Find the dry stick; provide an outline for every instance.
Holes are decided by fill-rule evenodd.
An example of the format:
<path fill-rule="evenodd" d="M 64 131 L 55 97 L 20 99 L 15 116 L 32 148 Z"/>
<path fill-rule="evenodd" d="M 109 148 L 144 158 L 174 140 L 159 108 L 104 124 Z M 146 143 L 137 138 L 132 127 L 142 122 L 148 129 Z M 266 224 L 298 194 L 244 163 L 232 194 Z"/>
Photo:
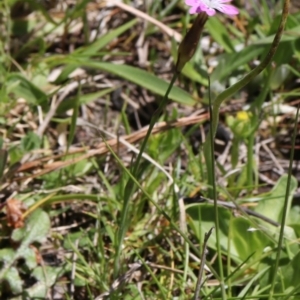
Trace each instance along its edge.
<path fill-rule="evenodd" d="M 108 297 L 122 285 L 125 283 L 126 283 L 131 279 L 135 272 L 139 271 L 143 266 L 141 262 L 136 262 L 128 266 L 131 268 L 124 274 L 118 277 L 112 284 L 109 290 L 109 291 L 103 293 L 95 298 L 94 300 L 101 300 L 108 299 Z"/>
<path fill-rule="evenodd" d="M 58 108 L 61 103 L 64 99 L 64 97 L 60 97 L 51 107 L 48 113 L 44 119 L 43 123 L 41 124 L 40 125 L 37 131 L 37 135 L 41 138 L 44 132 L 48 126 L 53 116 L 55 115 Z"/>
<path fill-rule="evenodd" d="M 202 284 L 203 273 L 206 259 L 207 245 L 208 240 L 214 228 L 213 226 L 205 235 L 203 245 L 203 250 L 201 260 L 200 268 L 197 282 L 196 286 L 195 297 L 194 295 L 194 300 L 199 300 L 201 299 L 199 295 Z"/>
<path fill-rule="evenodd" d="M 75 280 L 76 268 L 77 252 L 75 251 L 73 251 L 72 260 L 71 276 L 70 289 L 70 293 L 69 297 L 73 300 L 74 298 L 75 290 L 75 286 L 74 282 Z M 77 239 L 74 246 L 78 249 L 79 241 L 79 239 Z"/>
<path fill-rule="evenodd" d="M 239 205 L 233 202 L 224 201 L 220 200 L 217 200 L 217 205 L 220 206 L 224 207 L 228 209 L 236 209 L 241 212 L 253 216 L 266 222 L 276 227 L 280 227 L 280 223 L 277 222 L 255 211 Z M 201 196 L 202 197 L 196 198 L 184 198 L 183 201 L 185 201 L 189 204 L 196 203 L 205 203 L 214 204 L 214 200 L 206 198 Z"/>
<path fill-rule="evenodd" d="M 19 177 L 14 179 L 18 181 L 23 180 L 29 178 L 34 178 L 46 174 L 50 172 L 70 165 L 75 162 L 72 160 L 68 160 L 63 162 L 55 161 L 66 156 L 66 152 L 59 154 L 50 156 L 43 157 L 39 159 L 28 161 L 30 162 L 25 162 L 16 169 L 14 167 L 14 173 L 19 172 L 26 172 L 40 168 L 45 168 L 45 169 L 32 175 L 32 177 Z M 186 117 L 180 118 L 176 120 L 169 122 L 165 122 L 165 121 L 157 123 L 153 129 L 151 134 L 156 134 L 160 133 L 169 129 L 178 128 L 199 123 L 208 120 L 209 116 L 209 113 L 205 113 L 200 115 L 193 115 Z M 97 155 L 101 155 L 106 154 L 108 150 L 105 143 L 101 141 L 101 143 L 94 147 L 94 149 L 90 149 L 90 147 L 82 147 L 75 149 L 70 149 L 67 155 L 81 154 L 79 153 L 85 152 L 87 156 L 81 157 L 82 159 Z M 122 136 L 123 139 L 132 144 L 139 141 L 144 138 L 148 129 L 148 126 L 128 135 Z M 106 141 L 112 148 L 117 147 L 118 143 L 118 139 L 113 139 Z M 51 160 L 56 162 L 45 166 L 44 164 Z M 229 110 L 223 107 L 221 111 L 225 112 Z M 233 108 L 232 111 L 236 111 L 236 108 Z"/>
<path fill-rule="evenodd" d="M 43 167 L 44 169 L 29 176 L 23 177 L 15 178 L 15 180 L 23 180 L 29 178 L 34 178 L 73 164 L 85 159 L 98 155 L 102 155 L 108 152 L 108 150 L 104 142 L 101 142 L 97 147 L 97 149 L 91 149 L 84 147 L 74 150 L 70 150 L 68 155 L 77 154 L 84 152 L 87 152 L 79 157 L 74 158 L 64 161 L 56 161 L 48 165 L 43 165 L 43 161 L 45 163 L 50 160 L 55 160 L 65 156 L 65 153 L 59 155 L 48 157 L 43 158 L 39 160 L 32 161 L 22 164 L 15 172 L 25 172 L 31 169 L 35 169 L 39 167 Z M 156 134 L 172 128 L 176 128 L 194 124 L 196 124 L 207 119 L 208 118 L 208 114 L 198 116 L 186 117 L 170 122 L 161 122 L 157 124 L 153 129 L 151 134 Z M 147 132 L 148 127 L 146 127 L 132 134 L 123 136 L 122 137 L 126 142 L 133 143 L 137 142 L 144 138 Z M 118 146 L 119 142 L 118 139 L 112 139 L 107 141 L 107 144 L 114 149 Z"/>
<path fill-rule="evenodd" d="M 64 99 L 65 98 L 61 96 L 51 107 L 43 122 L 40 125 L 36 132 L 37 136 L 38 135 L 41 139 L 43 135 L 45 130 L 46 130 L 52 118 L 55 114 L 59 106 Z M 31 155 L 30 153 L 26 153 L 22 159 L 23 163 L 24 161 L 28 161 Z M 37 158 L 37 154 L 35 154 L 30 158 L 34 160 Z"/>
<path fill-rule="evenodd" d="M 168 35 L 173 38 L 176 42 L 180 42 L 182 39 L 182 35 L 171 28 L 170 28 L 161 22 L 141 11 L 123 3 L 119 1 L 113 1 L 111 2 L 106 2 L 110 4 L 112 4 L 130 13 L 155 25 L 163 31 Z"/>
<path fill-rule="evenodd" d="M 88 126 L 95 129 L 100 132 L 100 134 L 109 136 L 114 139 L 118 139 L 120 144 L 121 144 L 126 147 L 130 151 L 137 154 L 139 153 L 139 149 L 137 148 L 132 144 L 128 142 L 123 138 L 121 137 L 117 137 L 116 135 L 109 132 L 105 130 L 103 130 L 92 124 L 88 122 L 84 121 L 80 122 L 79 124 L 84 126 Z M 174 182 L 173 178 L 172 177 L 163 167 L 163 166 L 158 163 L 153 159 L 146 153 L 142 153 L 143 158 L 147 160 L 163 173 L 169 180 L 169 185 L 175 184 L 177 186 Z"/>

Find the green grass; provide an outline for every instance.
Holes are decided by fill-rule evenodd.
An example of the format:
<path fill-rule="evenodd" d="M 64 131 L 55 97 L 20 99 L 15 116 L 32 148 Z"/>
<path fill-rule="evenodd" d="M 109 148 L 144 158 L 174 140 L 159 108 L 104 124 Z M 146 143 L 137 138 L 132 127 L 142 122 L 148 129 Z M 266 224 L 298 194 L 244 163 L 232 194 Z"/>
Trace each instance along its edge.
<path fill-rule="evenodd" d="M 13 1 L 5 0 L 0 3 L 0 170 L 2 202 L 0 252 L 0 299 L 51 299 L 55 293 L 63 299 L 194 299 L 198 280 L 204 282 L 200 290 L 201 299 L 300 299 L 299 203 L 296 198 L 298 187 L 297 173 L 287 156 L 294 158 L 291 141 L 296 138 L 297 120 L 295 109 L 299 99 L 300 35 L 300 11 L 289 15 L 279 46 L 271 48 L 281 17 L 282 6 L 261 1 L 258 11 L 245 9 L 240 2 L 241 14 L 232 20 L 219 14 L 207 21 L 201 39 L 210 42 L 209 50 L 198 48 L 175 82 L 165 104 L 162 100 L 173 77 L 178 43 L 151 22 L 142 22 L 140 17 L 121 8 L 91 1 L 73 1 L 66 11 L 29 0 L 20 6 Z M 193 20 L 182 1 L 165 2 L 155 1 L 140 10 L 183 35 Z M 144 107 L 145 120 L 139 115 L 141 123 L 170 122 L 169 128 L 157 134 L 144 135 L 135 142 L 125 139 L 139 133 L 133 108 L 148 101 L 155 101 L 155 108 Z M 221 125 L 231 131 L 230 144 L 222 148 L 211 142 L 217 128 L 219 115 Z M 193 126 L 171 126 L 174 120 L 190 116 L 198 110 L 203 114 L 203 121 Z M 276 50 L 272 63 L 261 68 L 255 66 L 264 60 L 270 48 Z M 215 227 L 207 242 L 207 252 L 203 253 L 205 234 Z M 206 256 L 205 272 L 200 275 L 200 259 Z M 210 100 L 212 104 L 213 123 L 208 124 Z M 235 209 L 224 207 L 219 200 L 231 202 Z M 288 150 L 288 156 L 279 153 L 286 146 Z M 249 214 L 247 209 L 257 213 L 256 217 Z M 183 205 L 183 198 L 193 199 Z M 287 144 L 279 137 L 290 138 Z M 153 113 L 161 103 L 161 111 Z M 28 168 L 29 161 L 38 162 Z M 264 221 L 263 217 L 270 219 L 274 224 Z M 293 108 L 292 114 L 285 111 Z M 294 166 L 297 158 L 296 146 Z"/>

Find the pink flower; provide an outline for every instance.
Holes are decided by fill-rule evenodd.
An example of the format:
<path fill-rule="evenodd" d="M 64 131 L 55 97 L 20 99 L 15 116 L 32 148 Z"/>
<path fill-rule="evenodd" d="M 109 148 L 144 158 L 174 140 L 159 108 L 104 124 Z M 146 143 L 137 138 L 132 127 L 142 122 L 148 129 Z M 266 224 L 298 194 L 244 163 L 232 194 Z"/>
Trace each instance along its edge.
<path fill-rule="evenodd" d="M 216 11 L 217 10 L 225 14 L 230 15 L 235 15 L 239 13 L 239 11 L 236 7 L 232 5 L 224 4 L 225 3 L 231 2 L 231 0 L 185 0 L 185 3 L 189 6 L 191 6 L 190 11 L 189 9 L 190 14 L 194 14 L 202 12 L 204 12 L 208 15 L 211 16 L 215 15 Z"/>

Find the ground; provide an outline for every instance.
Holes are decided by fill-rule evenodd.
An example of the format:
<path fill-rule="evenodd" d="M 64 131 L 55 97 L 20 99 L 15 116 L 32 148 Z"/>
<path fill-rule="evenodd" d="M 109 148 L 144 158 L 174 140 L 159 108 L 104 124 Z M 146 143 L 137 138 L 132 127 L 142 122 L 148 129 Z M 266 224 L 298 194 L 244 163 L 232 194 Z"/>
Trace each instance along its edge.
<path fill-rule="evenodd" d="M 0 122 L 1 137 L 0 141 L 1 209 L 0 291 L 1 299 L 163 299 L 191 299 L 204 279 L 200 292 L 202 299 L 237 299 L 254 298 L 299 299 L 299 201 L 299 135 L 296 116 L 299 103 L 300 27 L 299 1 L 292 1 L 285 31 L 272 63 L 252 81 L 236 91 L 221 105 L 214 149 L 207 142 L 212 121 L 209 108 L 209 94 L 213 102 L 220 93 L 240 80 L 261 62 L 270 48 L 281 17 L 282 1 L 234 1 L 234 5 L 241 9 L 239 15 L 230 18 L 219 13 L 206 23 L 195 55 L 178 77 L 163 109 L 156 113 L 174 74 L 178 45 L 194 20 L 183 1 L 154 1 L 150 3 L 90 1 L 4 1 L 0 4 Z M 147 142 L 140 165 L 136 168 L 139 150 L 147 135 L 147 129 L 153 117 L 158 119 Z M 207 159 L 212 151 L 216 166 L 212 168 Z M 203 273 L 199 263 L 205 259 Z M 216 185 L 212 190 L 211 175 Z M 204 144 L 210 147 L 206 154 Z M 285 233 L 280 229 L 286 224 Z M 213 228 L 210 237 L 205 236 Z"/>

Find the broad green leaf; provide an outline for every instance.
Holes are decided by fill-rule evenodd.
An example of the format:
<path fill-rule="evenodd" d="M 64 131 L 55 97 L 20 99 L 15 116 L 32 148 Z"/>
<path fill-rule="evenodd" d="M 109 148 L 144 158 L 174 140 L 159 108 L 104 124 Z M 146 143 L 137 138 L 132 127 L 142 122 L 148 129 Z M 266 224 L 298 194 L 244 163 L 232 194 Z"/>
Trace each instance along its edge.
<path fill-rule="evenodd" d="M 240 263 L 250 257 L 253 259 L 258 259 L 262 254 L 269 241 L 261 230 L 248 230 L 252 228 L 251 222 L 243 217 L 234 217 L 231 221 L 231 212 L 227 208 L 219 207 L 220 233 L 220 242 L 222 249 L 224 252 L 228 251 L 228 236 L 231 235 L 230 246 L 230 256 L 235 260 Z M 192 205 L 187 208 L 187 213 L 191 218 L 190 226 L 201 241 L 203 241 L 204 235 L 211 227 L 215 226 L 214 208 L 212 204 L 200 204 L 198 205 Z M 209 247 L 216 249 L 216 238 L 215 234 L 212 234 L 208 242 Z M 229 227 L 230 229 L 230 235 L 229 232 Z"/>
<path fill-rule="evenodd" d="M 284 174 L 278 181 L 272 190 L 266 197 L 261 199 L 258 204 L 255 208 L 255 212 L 256 211 L 273 220 L 279 223 L 281 223 L 282 216 L 284 203 L 285 199 L 286 188 L 288 176 Z M 289 204 L 287 214 L 288 214 L 291 203 L 293 196 L 298 184 L 296 179 L 292 175 L 291 182 L 289 198 Z"/>
<path fill-rule="evenodd" d="M 14 267 L 11 267 L 7 272 L 4 278 L 8 283 L 13 294 L 18 294 L 22 292 L 22 279 L 20 278 L 18 270 Z"/>
<path fill-rule="evenodd" d="M 47 102 L 47 95 L 41 90 L 31 82 L 21 75 L 16 73 L 10 73 L 6 78 L 6 83 L 8 92 L 15 94 L 18 97 L 24 98 L 27 102 L 31 104 L 44 106 Z"/>
<path fill-rule="evenodd" d="M 58 276 L 63 272 L 63 268 L 62 267 L 58 267 L 44 266 L 45 267 L 39 266 L 32 272 L 32 276 L 36 278 L 37 280 L 41 281 L 49 287 L 54 284 Z"/>
<path fill-rule="evenodd" d="M 292 60 L 294 55 L 294 42 L 290 42 L 292 41 L 288 42 L 281 42 L 279 46 L 278 47 L 273 59 L 277 66 L 278 65 L 287 64 L 291 63 Z"/>
<path fill-rule="evenodd" d="M 15 252 L 12 248 L 5 248 L 0 250 L 0 261 L 4 262 L 5 263 L 9 262 L 13 259 Z"/>
<path fill-rule="evenodd" d="M 1 263 L 0 276 L 0 283 L 3 279 L 7 279 L 8 282 L 12 281 L 12 285 L 14 281 L 15 280 L 16 280 L 16 284 L 15 289 L 18 289 L 19 284 L 18 281 L 17 277 L 19 276 L 17 271 L 18 270 L 14 269 L 13 264 L 17 258 L 16 251 L 11 248 L 7 248 L 0 250 L 0 261 L 4 263 Z"/>
<path fill-rule="evenodd" d="M 112 63 L 95 61 L 88 59 L 84 58 L 64 57 L 53 62 L 53 65 L 62 64 L 69 64 L 69 66 L 73 65 L 74 68 L 81 67 L 86 67 L 101 70 L 115 75 L 132 82 L 145 88 L 160 96 L 164 96 L 167 90 L 169 83 L 148 72 L 143 70 L 136 67 L 125 65 L 120 65 Z M 179 87 L 173 86 L 168 98 L 180 103 L 188 105 L 194 105 L 197 99 L 195 99 L 188 93 Z"/>
<path fill-rule="evenodd" d="M 299 237 L 300 239 L 300 224 L 299 220 L 300 212 L 300 206 L 298 205 L 293 205 L 291 208 L 288 218 L 287 224 L 294 229 L 298 239 Z"/>
<path fill-rule="evenodd" d="M 45 240 L 50 229 L 50 221 L 49 217 L 47 213 L 39 209 L 38 209 L 28 216 L 28 220 L 26 223 L 25 227 L 14 230 L 12 235 L 12 239 L 16 241 L 21 241 L 21 245 L 18 250 L 18 254 L 22 256 L 24 249 L 34 242 L 42 242 Z"/>
<path fill-rule="evenodd" d="M 208 86 L 208 81 L 207 76 L 208 75 L 203 72 L 202 74 L 196 70 L 193 66 L 191 62 L 188 62 L 184 67 L 181 73 L 190 79 L 195 82 L 197 82 L 205 86 Z"/>
<path fill-rule="evenodd" d="M 205 233 L 209 231 L 213 227 L 215 226 L 214 207 L 210 204 L 202 204 L 198 205 L 192 205 L 187 208 L 187 213 L 191 218 L 190 225 L 195 233 L 198 237 L 200 241 L 203 241 Z M 227 209 L 219 206 L 218 210 L 220 223 L 220 243 L 223 251 L 228 248 L 228 239 L 230 216 L 231 212 Z M 216 249 L 216 236 L 214 232 L 213 233 L 208 240 L 208 244 L 212 249 Z M 238 258 L 238 253 L 233 249 L 231 249 L 231 253 L 232 257 Z"/>
<path fill-rule="evenodd" d="M 87 61 L 83 60 L 81 63 L 77 62 L 78 66 L 84 66 L 97 69 L 108 72 L 123 78 L 147 89 L 160 96 L 164 96 L 169 85 L 169 83 L 148 72 L 141 69 L 130 66 L 113 64 L 114 63 L 99 62 L 87 60 Z M 173 87 L 170 93 L 169 98 L 180 103 L 188 105 L 194 105 L 196 102 L 194 98 L 188 93 L 180 88 L 173 86 Z"/>
<path fill-rule="evenodd" d="M 232 224 L 231 235 L 232 239 L 232 243 L 238 254 L 240 259 L 244 260 L 248 257 L 254 253 L 253 258 L 259 258 L 262 254 L 264 249 L 267 245 L 269 241 L 268 241 L 263 233 L 259 230 L 248 230 L 253 227 L 250 222 L 250 221 L 242 217 L 238 217 L 233 219 Z"/>
<path fill-rule="evenodd" d="M 284 83 L 291 73 L 290 68 L 285 64 L 278 66 L 272 75 L 271 82 L 271 88 L 274 90 L 278 89 Z"/>
<path fill-rule="evenodd" d="M 45 240 L 48 233 L 50 229 L 50 220 L 48 214 L 40 209 L 36 209 L 33 213 L 28 216 L 28 220 L 23 228 L 19 228 L 14 230 L 11 237 L 15 241 L 20 241 L 19 247 L 14 251 L 10 251 L 7 249 L 1 256 L 9 259 L 0 272 L 0 279 L 6 278 L 5 277 L 16 260 L 21 257 L 27 257 L 27 263 L 29 263 L 29 266 L 33 266 L 31 253 L 28 250 L 28 248 L 32 243 L 37 242 L 41 243 Z"/>
<path fill-rule="evenodd" d="M 48 292 L 50 287 L 57 281 L 57 278 L 63 274 L 63 268 L 56 268 L 48 266 L 42 266 L 44 267 L 38 266 L 40 267 L 35 268 L 33 272 L 32 271 L 32 276 L 37 279 L 37 283 L 35 284 L 31 287 L 27 289 L 26 288 L 26 292 L 30 297 L 30 299 L 46 299 L 47 293 Z"/>
<path fill-rule="evenodd" d="M 278 279 L 278 287 L 283 285 L 282 284 L 282 280 L 285 288 L 285 292 L 290 291 L 294 288 L 300 288 L 299 273 L 300 275 L 300 252 L 298 252 L 298 253 L 292 260 L 288 265 L 281 267 L 280 272 L 282 274 L 281 278 Z M 297 298 L 288 298 L 291 299 L 299 299 Z M 279 289 L 279 293 L 281 291 L 280 287 Z"/>
<path fill-rule="evenodd" d="M 22 257 L 25 259 L 25 263 L 28 268 L 28 269 L 32 270 L 33 269 L 37 266 L 37 257 L 35 252 L 32 247 L 27 247 L 27 249 L 24 249 L 22 253 Z"/>

